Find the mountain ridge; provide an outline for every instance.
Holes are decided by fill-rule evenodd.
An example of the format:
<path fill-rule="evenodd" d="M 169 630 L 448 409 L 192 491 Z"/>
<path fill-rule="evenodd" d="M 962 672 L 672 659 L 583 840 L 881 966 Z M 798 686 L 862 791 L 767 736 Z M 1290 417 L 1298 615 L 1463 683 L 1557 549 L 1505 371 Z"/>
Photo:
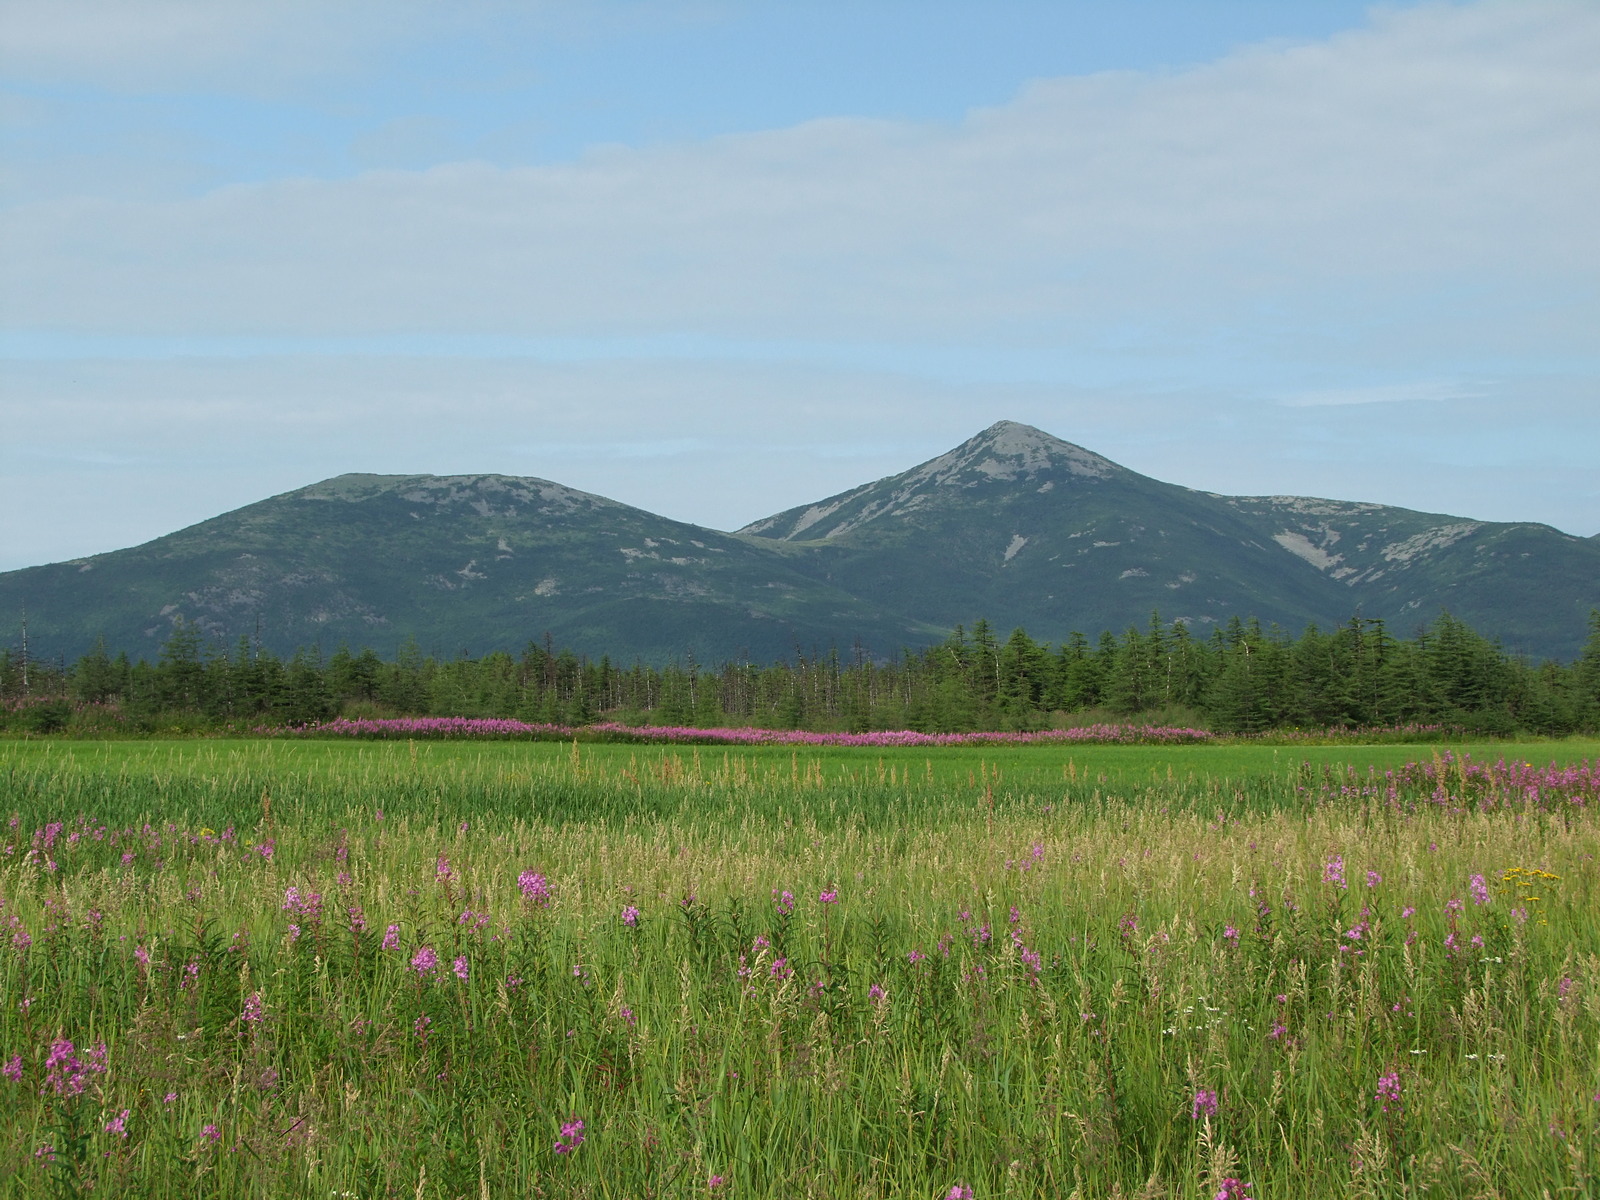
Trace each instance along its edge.
<path fill-rule="evenodd" d="M 180 615 L 219 641 L 258 636 L 277 649 L 346 642 L 392 652 L 410 636 L 442 653 L 516 648 L 545 635 L 591 656 L 767 659 L 858 641 L 880 656 L 937 640 L 953 625 L 982 616 L 1049 641 L 1142 623 L 1153 609 L 1200 630 L 1239 615 L 1296 628 L 1361 616 L 1421 624 L 1443 608 L 1514 650 L 1558 658 L 1577 654 L 1589 609 L 1600 603 L 1600 538 L 1579 538 L 1537 523 L 1488 522 L 1363 502 L 1294 496 L 1229 496 L 1158 481 L 1031 426 L 1002 420 L 941 455 L 892 475 L 724 532 L 673 520 L 547 479 L 499 474 L 335 476 L 211 518 L 136 547 L 0 574 L 0 620 L 27 606 L 33 643 L 53 654 L 80 653 L 101 634 L 113 648 L 151 655 Z"/>

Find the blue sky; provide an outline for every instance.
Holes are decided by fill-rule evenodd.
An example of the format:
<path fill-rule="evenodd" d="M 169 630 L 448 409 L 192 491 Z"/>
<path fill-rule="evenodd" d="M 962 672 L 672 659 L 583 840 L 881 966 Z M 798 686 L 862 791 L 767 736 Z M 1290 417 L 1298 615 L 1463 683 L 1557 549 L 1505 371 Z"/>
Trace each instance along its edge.
<path fill-rule="evenodd" d="M 0 422 L 0 570 L 114 549 L 335 473 L 496 472 L 542 476 L 723 529 L 915 464 L 1000 418 L 1024 420 L 1159 478 L 1218 492 L 1332 495 L 1497 520 L 1541 520 L 1580 536 L 1600 532 L 1600 141 L 1600 5 L 1562 0 L 1381 6 L 1299 0 L 1294 3 L 627 3 L 370 0 L 0 0 Z"/>

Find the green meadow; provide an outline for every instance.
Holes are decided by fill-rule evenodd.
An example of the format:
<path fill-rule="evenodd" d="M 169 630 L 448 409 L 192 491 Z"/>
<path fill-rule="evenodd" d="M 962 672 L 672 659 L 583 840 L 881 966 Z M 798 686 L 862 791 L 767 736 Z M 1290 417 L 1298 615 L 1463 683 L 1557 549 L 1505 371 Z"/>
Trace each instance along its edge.
<path fill-rule="evenodd" d="M 0 1194 L 185 1196 L 1048 1197 L 1600 1196 L 1600 926 L 1595 873 L 1600 742 L 1562 741 L 1468 746 L 1240 745 L 797 750 L 583 743 L 263 740 L 0 741 Z"/>

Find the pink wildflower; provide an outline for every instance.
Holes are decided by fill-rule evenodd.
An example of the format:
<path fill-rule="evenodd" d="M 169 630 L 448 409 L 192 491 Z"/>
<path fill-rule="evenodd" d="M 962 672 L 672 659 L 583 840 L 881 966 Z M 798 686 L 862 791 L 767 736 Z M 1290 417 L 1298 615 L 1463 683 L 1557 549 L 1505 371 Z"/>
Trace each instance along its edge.
<path fill-rule="evenodd" d="M 1344 875 L 1344 865 L 1342 855 L 1334 855 L 1325 862 L 1323 881 L 1342 889 L 1347 887 Z"/>
<path fill-rule="evenodd" d="M 1402 1090 L 1398 1073 L 1392 1071 L 1379 1078 L 1374 1097 L 1380 1101 L 1382 1109 L 1385 1113 L 1402 1110 Z"/>
<path fill-rule="evenodd" d="M 46 1079 L 40 1090 L 41 1095 L 49 1088 L 58 1096 L 76 1096 L 84 1091 L 88 1075 L 107 1073 L 105 1044 L 101 1043 L 86 1052 L 81 1060 L 77 1055 L 72 1041 L 65 1039 L 58 1039 L 52 1043 L 45 1063 Z"/>
<path fill-rule="evenodd" d="M 556 1141 L 554 1147 L 555 1153 L 564 1154 L 573 1152 L 585 1141 L 584 1128 L 584 1122 L 580 1120 L 574 1120 L 561 1126 L 560 1136 Z"/>

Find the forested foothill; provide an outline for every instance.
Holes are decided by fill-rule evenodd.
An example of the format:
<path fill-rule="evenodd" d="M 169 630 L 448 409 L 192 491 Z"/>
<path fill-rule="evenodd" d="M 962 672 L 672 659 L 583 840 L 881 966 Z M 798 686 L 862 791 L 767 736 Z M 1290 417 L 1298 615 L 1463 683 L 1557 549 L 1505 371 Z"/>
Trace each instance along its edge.
<path fill-rule="evenodd" d="M 0 727 L 12 733 L 110 734 L 225 731 L 313 723 L 341 716 L 503 717 L 580 726 L 605 719 L 652 725 L 857 731 L 906 729 L 930 732 L 1040 729 L 1097 719 L 1157 718 L 1225 733 L 1430 726 L 1480 735 L 1527 733 L 1555 736 L 1600 728 L 1600 614 L 1595 611 L 1582 654 L 1572 663 L 1532 662 L 1509 653 L 1445 612 L 1409 637 L 1396 637 L 1381 621 L 1354 618 L 1332 630 L 1308 627 L 1299 636 L 1236 618 L 1202 638 L 1153 614 L 1145 627 L 1042 645 L 1020 628 L 1002 639 L 985 619 L 954 630 L 942 644 L 883 661 L 862 649 L 805 652 L 774 663 L 623 665 L 532 642 L 521 654 L 448 657 L 425 654 L 412 642 L 390 661 L 367 649 L 301 650 L 286 659 L 243 639 L 231 648 L 208 642 L 196 625 L 178 621 L 155 663 L 97 648 L 74 662 L 30 660 L 16 648 L 0 650 Z"/>

